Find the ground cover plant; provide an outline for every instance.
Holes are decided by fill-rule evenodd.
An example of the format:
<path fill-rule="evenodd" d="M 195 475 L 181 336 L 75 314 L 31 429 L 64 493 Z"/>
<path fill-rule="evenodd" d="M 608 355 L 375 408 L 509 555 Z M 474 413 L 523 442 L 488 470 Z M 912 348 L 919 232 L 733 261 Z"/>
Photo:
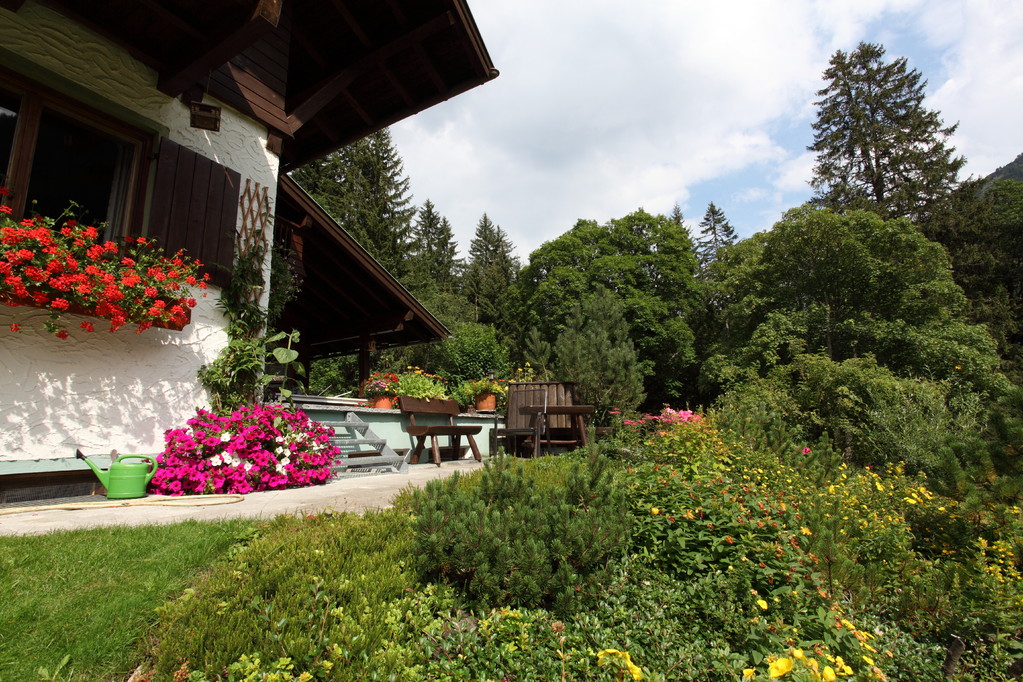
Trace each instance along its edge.
<path fill-rule="evenodd" d="M 364 516 L 329 514 L 276 519 L 159 610 L 159 623 L 147 638 L 149 681 L 482 680 L 1010 680 L 1019 657 L 1023 606 L 1019 538 L 1023 529 L 1020 508 L 1003 502 L 969 502 L 934 492 L 927 479 L 908 475 L 898 466 L 870 470 L 849 464 L 826 438 L 807 444 L 764 411 L 744 415 L 734 430 L 736 415 L 671 411 L 623 419 L 618 441 L 601 446 L 617 460 L 588 452 L 492 465 L 488 470 L 399 495 L 393 509 Z M 541 547 L 527 541 L 526 527 L 543 540 Z"/>
<path fill-rule="evenodd" d="M 401 650 L 389 648 L 389 605 L 417 586 L 410 552 L 412 537 L 410 518 L 404 514 L 387 512 L 358 515 L 327 513 L 302 517 L 279 517 L 264 528 L 243 550 L 225 558 L 205 580 L 161 609 L 161 623 L 154 633 L 153 663 L 157 680 L 272 679 L 284 680 L 299 679 L 374 679 L 372 668 L 402 667 L 391 661 Z"/>
<path fill-rule="evenodd" d="M 40 679 L 40 668 L 47 672 L 41 679 L 90 682 L 127 679 L 139 656 L 139 649 L 154 621 L 154 609 L 182 592 L 213 562 L 254 530 L 253 522 L 237 520 L 214 523 L 189 522 L 164 526 L 107 528 L 57 532 L 40 536 L 0 537 L 0 678 L 4 682 L 21 682 Z"/>

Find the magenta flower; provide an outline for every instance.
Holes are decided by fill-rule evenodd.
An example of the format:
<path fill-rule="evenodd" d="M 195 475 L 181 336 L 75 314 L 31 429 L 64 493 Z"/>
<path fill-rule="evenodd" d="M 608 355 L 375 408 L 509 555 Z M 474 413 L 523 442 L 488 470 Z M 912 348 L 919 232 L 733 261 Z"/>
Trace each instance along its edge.
<path fill-rule="evenodd" d="M 301 411 L 292 412 L 280 405 L 255 405 L 239 409 L 224 418 L 202 409 L 183 428 L 168 430 L 165 435 L 166 450 L 157 457 L 159 468 L 150 484 L 150 491 L 160 494 L 245 493 L 254 491 L 321 484 L 331 479 L 331 466 L 340 455 L 340 449 L 328 442 L 334 431 L 310 419 Z"/>

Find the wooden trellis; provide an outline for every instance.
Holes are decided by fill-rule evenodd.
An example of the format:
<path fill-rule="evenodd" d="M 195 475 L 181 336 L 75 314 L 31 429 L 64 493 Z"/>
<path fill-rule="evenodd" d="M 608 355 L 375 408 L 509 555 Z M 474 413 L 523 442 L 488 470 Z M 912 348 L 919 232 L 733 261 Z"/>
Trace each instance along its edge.
<path fill-rule="evenodd" d="M 242 216 L 242 221 L 237 243 L 239 253 L 246 253 L 255 248 L 266 249 L 266 228 L 270 219 L 270 208 L 267 188 L 247 178 L 245 182 L 245 187 L 240 199 L 240 205 Z"/>

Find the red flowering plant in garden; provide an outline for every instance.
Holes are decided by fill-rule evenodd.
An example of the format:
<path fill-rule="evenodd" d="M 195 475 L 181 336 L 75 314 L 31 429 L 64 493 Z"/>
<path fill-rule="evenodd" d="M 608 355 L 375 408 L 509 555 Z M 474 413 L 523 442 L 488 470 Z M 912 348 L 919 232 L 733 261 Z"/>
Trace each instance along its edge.
<path fill-rule="evenodd" d="M 0 205 L 0 301 L 10 306 L 26 305 L 50 310 L 50 317 L 44 328 L 61 338 L 67 338 L 69 332 L 59 321 L 68 311 L 108 319 L 111 332 L 131 323 L 140 332 L 156 324 L 179 328 L 188 323 L 188 309 L 196 304 L 188 287 L 206 289 L 208 275 L 199 276 L 200 262 L 185 257 L 181 251 L 169 259 L 161 254 L 152 239 L 126 237 L 123 247 L 112 241 L 101 241 L 99 229 L 68 220 L 58 227 L 52 218 L 38 217 L 17 222 L 10 218 L 11 208 Z M 94 331 L 93 322 L 82 321 L 79 328 L 88 332 Z M 12 323 L 11 330 L 20 331 L 19 323 Z M 0 196 L 8 192 L 0 187 Z"/>
<path fill-rule="evenodd" d="M 331 478 L 331 468 L 340 454 L 340 448 L 329 443 L 333 430 L 309 419 L 302 410 L 292 411 L 281 405 L 251 405 L 223 417 L 202 409 L 187 423 L 187 427 L 169 430 L 165 435 L 166 449 L 156 458 L 159 467 L 150 484 L 150 492 L 173 495 L 212 493 L 246 493 L 255 491 L 322 484 Z"/>

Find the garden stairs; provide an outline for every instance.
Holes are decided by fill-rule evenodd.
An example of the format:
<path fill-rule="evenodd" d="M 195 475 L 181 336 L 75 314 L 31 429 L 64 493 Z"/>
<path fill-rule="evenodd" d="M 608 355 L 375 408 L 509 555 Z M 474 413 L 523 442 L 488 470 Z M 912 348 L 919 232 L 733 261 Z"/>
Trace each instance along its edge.
<path fill-rule="evenodd" d="M 407 473 L 409 464 L 407 453 L 400 454 L 391 448 L 384 439 L 379 437 L 371 430 L 370 426 L 354 413 L 348 412 L 343 421 L 323 421 L 324 426 L 333 429 L 335 435 L 330 438 L 330 442 L 341 449 L 341 456 L 333 468 L 335 477 L 353 473 L 366 473 L 370 470 L 391 467 L 396 473 Z"/>

